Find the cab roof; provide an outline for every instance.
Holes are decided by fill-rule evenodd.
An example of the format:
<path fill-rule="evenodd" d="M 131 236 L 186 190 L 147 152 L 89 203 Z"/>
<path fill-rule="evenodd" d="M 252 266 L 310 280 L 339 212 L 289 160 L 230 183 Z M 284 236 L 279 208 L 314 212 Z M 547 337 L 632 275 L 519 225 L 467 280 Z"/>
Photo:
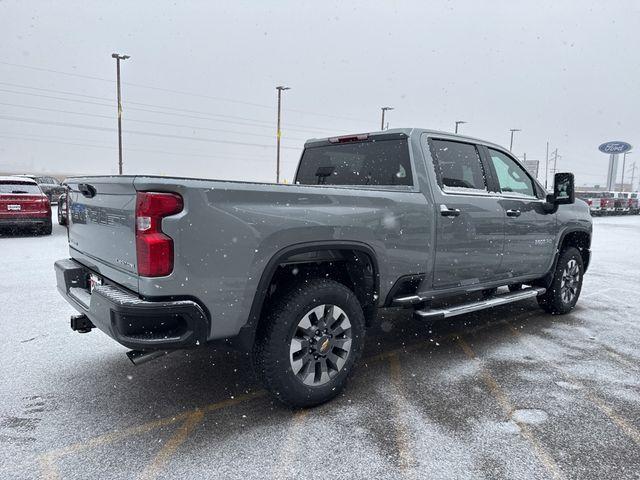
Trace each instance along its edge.
<path fill-rule="evenodd" d="M 360 141 L 371 138 L 376 139 L 408 138 L 412 136 L 418 136 L 424 134 L 455 140 L 459 140 L 479 144 L 506 151 L 505 147 L 479 138 L 442 131 L 420 128 L 396 128 L 387 130 L 349 134 L 322 138 L 314 138 L 310 139 L 305 142 L 305 147 L 325 145 L 341 143 L 340 139 L 347 139 L 347 141 Z"/>

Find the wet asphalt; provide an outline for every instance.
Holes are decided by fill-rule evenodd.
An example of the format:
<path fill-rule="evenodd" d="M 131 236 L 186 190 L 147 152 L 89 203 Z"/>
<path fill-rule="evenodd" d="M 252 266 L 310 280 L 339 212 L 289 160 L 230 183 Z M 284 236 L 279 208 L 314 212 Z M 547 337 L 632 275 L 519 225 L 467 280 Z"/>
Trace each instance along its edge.
<path fill-rule="evenodd" d="M 74 312 L 56 292 L 52 263 L 66 255 L 66 231 L 55 224 L 52 237 L 0 233 L 0 478 L 160 478 L 329 478 L 566 479 L 640 478 L 640 322 L 637 314 L 640 303 L 640 216 L 594 218 L 593 260 L 576 310 L 565 316 L 550 316 L 528 301 L 426 326 L 405 311 L 385 312 L 378 328 L 368 333 L 366 351 L 345 392 L 332 402 L 314 409 L 293 411 L 272 400 L 253 378 L 247 357 L 220 344 L 188 352 L 179 352 L 134 368 L 125 357 L 125 349 L 98 331 L 83 335 L 70 331 L 67 318 Z"/>

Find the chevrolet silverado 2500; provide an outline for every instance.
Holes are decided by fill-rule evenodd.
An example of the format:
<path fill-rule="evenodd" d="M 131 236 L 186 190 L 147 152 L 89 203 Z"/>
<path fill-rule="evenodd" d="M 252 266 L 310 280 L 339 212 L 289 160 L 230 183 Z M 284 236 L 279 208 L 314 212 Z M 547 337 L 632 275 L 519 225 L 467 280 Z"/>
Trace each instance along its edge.
<path fill-rule="evenodd" d="M 268 390 L 290 406 L 308 406 L 325 402 L 339 393 L 362 351 L 366 332 L 380 308 L 399 307 L 412 308 L 420 321 L 431 321 L 534 297 L 546 311 L 560 315 L 575 307 L 589 262 L 592 227 L 587 204 L 574 201 L 573 175 L 556 173 L 553 194 L 549 194 L 507 149 L 482 140 L 423 129 L 400 129 L 307 141 L 292 185 L 145 176 L 78 177 L 68 179 L 68 231 L 70 258 L 55 262 L 58 290 L 80 313 L 71 319 L 72 329 L 86 333 L 95 326 L 129 349 L 134 364 L 175 349 L 194 348 L 216 339 L 228 339 L 251 352 L 255 371 Z"/>

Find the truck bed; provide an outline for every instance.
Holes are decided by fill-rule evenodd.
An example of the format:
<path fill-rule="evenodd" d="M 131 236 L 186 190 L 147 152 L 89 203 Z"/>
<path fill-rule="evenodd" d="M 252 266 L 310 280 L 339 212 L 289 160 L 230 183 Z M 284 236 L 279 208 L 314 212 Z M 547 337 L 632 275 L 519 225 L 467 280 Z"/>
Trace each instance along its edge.
<path fill-rule="evenodd" d="M 376 187 L 304 186 L 147 176 L 98 176 L 69 178 L 69 240 L 71 257 L 106 279 L 124 287 L 144 299 L 192 299 L 198 302 L 211 319 L 210 339 L 234 336 L 246 322 L 261 276 L 271 259 L 285 248 L 316 242 L 354 243 L 361 244 L 374 251 L 379 261 L 380 298 L 384 298 L 399 275 L 425 272 L 432 237 L 423 233 L 431 230 L 432 218 L 424 213 L 427 207 L 425 197 L 412 187 L 400 186 Z M 168 276 L 150 278 L 138 275 L 135 242 L 135 193 L 144 191 L 178 193 L 185 204 L 181 213 L 162 219 L 162 231 L 173 239 L 175 255 L 173 272 Z M 96 191 L 93 197 L 86 196 L 87 189 Z"/>

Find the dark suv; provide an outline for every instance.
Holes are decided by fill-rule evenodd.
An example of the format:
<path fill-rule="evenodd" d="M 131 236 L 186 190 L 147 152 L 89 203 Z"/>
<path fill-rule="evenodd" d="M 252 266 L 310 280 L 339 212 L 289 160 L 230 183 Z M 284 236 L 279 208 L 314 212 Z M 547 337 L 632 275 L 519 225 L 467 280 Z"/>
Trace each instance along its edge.
<path fill-rule="evenodd" d="M 44 176 L 28 175 L 19 175 L 22 177 L 26 177 L 35 180 L 45 195 L 48 197 L 51 204 L 57 204 L 60 196 L 65 192 L 65 188 L 58 179 L 52 176 Z"/>

